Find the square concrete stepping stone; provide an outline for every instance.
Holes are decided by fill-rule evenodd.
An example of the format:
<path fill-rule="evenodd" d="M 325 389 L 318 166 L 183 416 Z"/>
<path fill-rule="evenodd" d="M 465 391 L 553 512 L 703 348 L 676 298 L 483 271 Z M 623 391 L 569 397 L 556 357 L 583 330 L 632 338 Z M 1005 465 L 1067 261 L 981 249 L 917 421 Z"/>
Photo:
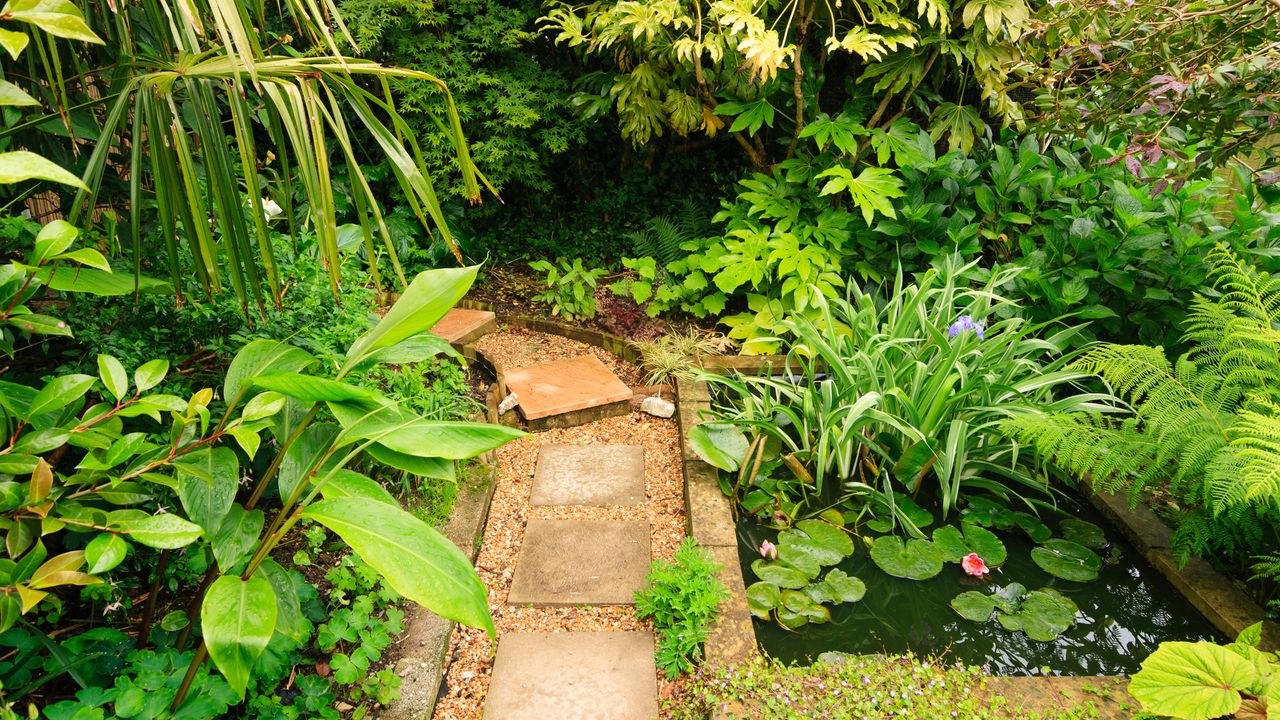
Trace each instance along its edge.
<path fill-rule="evenodd" d="M 645 496 L 644 448 L 640 446 L 620 445 L 543 445 L 540 449 L 532 484 L 530 505 L 634 505 L 643 503 Z"/>
<path fill-rule="evenodd" d="M 483 716 L 485 720 L 653 720 L 658 714 L 653 634 L 630 632 L 505 633 L 500 640 Z"/>
<path fill-rule="evenodd" d="M 629 402 L 632 396 L 631 390 L 593 354 L 540 363 L 505 373 L 507 391 L 517 393 L 521 413 L 528 421 L 571 412 Z"/>
<path fill-rule="evenodd" d="M 496 329 L 496 317 L 493 312 L 458 308 L 453 308 L 431 329 L 431 332 L 452 344 L 459 345 L 467 344 Z"/>
<path fill-rule="evenodd" d="M 508 599 L 508 604 L 553 607 L 589 605 L 628 605 L 634 603 L 633 594 L 642 588 L 650 562 L 650 527 L 648 521 L 579 520 L 554 520 L 530 519 L 527 524 L 521 553 L 517 562 Z"/>

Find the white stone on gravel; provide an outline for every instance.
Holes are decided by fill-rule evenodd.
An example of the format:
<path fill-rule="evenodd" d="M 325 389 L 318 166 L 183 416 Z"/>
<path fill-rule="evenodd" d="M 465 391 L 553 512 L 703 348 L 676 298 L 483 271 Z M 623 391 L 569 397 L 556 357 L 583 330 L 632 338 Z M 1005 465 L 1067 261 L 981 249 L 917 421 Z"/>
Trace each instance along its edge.
<path fill-rule="evenodd" d="M 641 411 L 660 418 L 671 418 L 675 413 L 675 407 L 673 403 L 660 397 L 654 396 L 644 398 L 640 407 Z"/>

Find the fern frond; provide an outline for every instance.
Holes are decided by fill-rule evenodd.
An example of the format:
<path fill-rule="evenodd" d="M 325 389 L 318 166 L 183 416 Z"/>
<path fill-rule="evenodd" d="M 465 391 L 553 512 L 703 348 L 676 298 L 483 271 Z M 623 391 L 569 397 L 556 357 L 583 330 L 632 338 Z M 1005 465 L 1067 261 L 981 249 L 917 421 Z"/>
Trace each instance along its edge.
<path fill-rule="evenodd" d="M 1043 457 L 1052 458 L 1056 465 L 1080 478 L 1091 477 L 1094 488 L 1113 493 L 1125 487 L 1134 493 L 1147 483 L 1156 464 L 1157 445 L 1139 431 L 1133 419 L 1120 423 L 1099 414 L 1065 413 L 1054 414 L 1025 413 L 1001 422 L 997 429 L 1004 435 L 1031 447 Z"/>
<path fill-rule="evenodd" d="M 1238 316 L 1250 318 L 1267 328 L 1271 328 L 1280 322 L 1280 280 L 1240 260 L 1231 248 L 1220 244 L 1206 257 L 1211 266 L 1210 276 L 1216 288 L 1222 293 L 1221 304 Z"/>

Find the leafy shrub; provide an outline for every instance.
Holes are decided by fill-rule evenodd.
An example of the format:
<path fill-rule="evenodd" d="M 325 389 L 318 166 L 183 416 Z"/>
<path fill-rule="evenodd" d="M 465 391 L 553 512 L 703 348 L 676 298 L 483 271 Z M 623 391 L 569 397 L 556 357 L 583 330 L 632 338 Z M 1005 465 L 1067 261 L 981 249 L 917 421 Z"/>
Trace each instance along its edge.
<path fill-rule="evenodd" d="M 718 614 L 720 603 L 729 597 L 728 590 L 716 575 L 720 569 L 708 552 L 699 547 L 693 538 L 686 538 L 676 551 L 673 561 L 658 560 L 652 564 L 644 589 L 635 594 L 637 615 L 641 618 L 652 618 L 657 635 L 656 664 L 670 679 L 689 671 L 698 663 L 702 653 L 701 646 Z"/>
<path fill-rule="evenodd" d="M 545 260 L 533 261 L 528 265 L 534 270 L 546 273 L 544 282 L 547 291 L 533 297 L 533 301 L 548 305 L 553 316 L 561 316 L 568 320 L 581 318 L 590 319 L 596 315 L 595 289 L 599 278 L 608 271 L 602 268 L 585 268 L 582 259 L 578 258 L 571 261 L 562 258 L 557 265 Z"/>
<path fill-rule="evenodd" d="M 1280 280 L 1245 264 L 1227 248 L 1221 246 L 1210 255 L 1214 295 L 1195 297 L 1182 334 L 1191 350 L 1172 364 L 1160 348 L 1135 345 L 1104 345 L 1091 350 L 1074 364 L 1074 370 L 1093 373 L 1133 406 L 1131 415 L 1091 412 L 1037 412 L 1010 419 L 1003 427 L 1064 469 L 1092 482 L 1097 489 L 1127 490 L 1134 499 L 1147 489 L 1170 494 L 1178 506 L 1174 543 L 1184 560 L 1191 554 L 1212 554 L 1239 558 L 1273 548 L 1280 523 L 1280 485 L 1275 468 L 1280 467 L 1277 440 L 1280 436 L 1280 341 L 1275 328 L 1280 321 Z"/>
<path fill-rule="evenodd" d="M 900 277 L 886 298 L 849 283 L 846 299 L 817 298 L 817 320 L 798 319 L 782 321 L 793 337 L 783 367 L 773 368 L 774 376 L 705 376 L 718 393 L 713 421 L 693 427 L 689 442 L 706 461 L 738 476 L 725 490 L 738 498 L 746 512 L 781 525 L 832 507 L 844 507 L 846 524 L 881 514 L 920 537 L 902 494 L 937 499 L 944 517 L 964 498 L 988 492 L 1004 498 L 1047 496 L 1048 480 L 1034 469 L 1019 444 L 997 431 L 1000 421 L 1048 406 L 1061 409 L 1085 407 L 1104 398 L 1086 395 L 1055 401 L 1054 393 L 1088 374 L 1066 369 L 1074 328 L 1061 329 L 1045 339 L 1046 328 L 1020 318 L 1016 304 L 997 292 L 1019 272 L 1013 268 L 994 273 L 976 289 L 966 286 L 974 264 L 962 266 L 949 262 L 908 284 Z"/>

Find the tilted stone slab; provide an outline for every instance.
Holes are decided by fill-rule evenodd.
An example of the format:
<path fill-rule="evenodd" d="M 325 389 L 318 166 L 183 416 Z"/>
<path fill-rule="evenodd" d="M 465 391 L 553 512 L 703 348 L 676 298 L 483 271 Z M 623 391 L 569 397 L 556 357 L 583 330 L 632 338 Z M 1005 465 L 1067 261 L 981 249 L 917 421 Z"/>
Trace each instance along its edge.
<path fill-rule="evenodd" d="M 504 373 L 507 391 L 518 394 L 520 412 L 528 421 L 565 413 L 620 403 L 629 403 L 633 393 L 615 374 L 592 354 L 541 363 Z"/>
<path fill-rule="evenodd" d="M 459 345 L 470 343 L 482 336 L 496 330 L 496 316 L 493 312 L 460 308 L 453 308 L 432 328 L 431 332 L 452 344 Z"/>
<path fill-rule="evenodd" d="M 578 505 L 601 506 L 615 505 L 626 506 L 643 503 L 645 498 L 644 448 L 640 446 L 620 445 L 544 445 L 540 448 L 531 489 L 530 505 Z"/>
<path fill-rule="evenodd" d="M 643 587 L 650 562 L 650 527 L 647 521 L 583 520 L 544 520 L 535 518 L 528 521 L 508 598 L 508 604 L 553 607 L 589 605 L 628 605 L 634 603 L 633 594 Z"/>
<path fill-rule="evenodd" d="M 658 715 L 654 641 L 651 633 L 571 632 L 551 633 L 505 633 L 500 639 L 494 668 L 485 703 L 484 720 L 650 720 Z"/>

